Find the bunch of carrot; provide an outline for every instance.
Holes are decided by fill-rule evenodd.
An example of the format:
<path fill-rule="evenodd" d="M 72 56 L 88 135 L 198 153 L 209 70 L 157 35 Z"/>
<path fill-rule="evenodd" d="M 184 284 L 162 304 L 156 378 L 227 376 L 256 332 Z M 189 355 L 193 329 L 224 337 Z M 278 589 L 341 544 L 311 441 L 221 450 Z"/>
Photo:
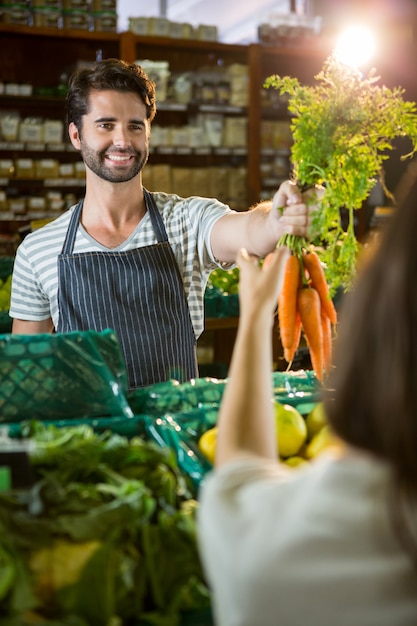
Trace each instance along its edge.
<path fill-rule="evenodd" d="M 302 331 L 309 350 L 312 367 L 321 382 L 330 365 L 332 353 L 332 328 L 337 322 L 337 313 L 330 295 L 328 286 L 320 259 L 316 252 L 298 248 L 298 251 L 293 251 L 286 264 L 282 288 L 278 303 L 278 319 L 280 335 L 285 360 L 291 364 L 299 345 Z"/>

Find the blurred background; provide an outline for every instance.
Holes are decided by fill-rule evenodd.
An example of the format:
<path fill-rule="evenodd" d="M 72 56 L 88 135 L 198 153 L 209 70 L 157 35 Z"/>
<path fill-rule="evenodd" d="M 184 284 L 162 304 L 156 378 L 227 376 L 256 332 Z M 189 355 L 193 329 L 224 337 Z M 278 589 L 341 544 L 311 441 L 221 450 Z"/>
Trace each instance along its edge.
<path fill-rule="evenodd" d="M 347 21 L 359 19 L 364 19 L 375 25 L 386 24 L 391 32 L 400 28 L 402 32 L 411 26 L 417 5 L 417 0 L 245 0 L 204 0 L 118 0 L 118 12 L 119 16 L 118 31 L 127 30 L 129 25 L 129 17 L 139 17 L 162 16 L 176 22 L 189 22 L 194 26 L 201 24 L 210 24 L 217 27 L 219 41 L 227 43 L 249 43 L 258 41 L 258 28 L 261 23 L 273 21 L 282 14 L 290 12 L 322 18 L 316 25 L 325 30 L 337 29 Z"/>

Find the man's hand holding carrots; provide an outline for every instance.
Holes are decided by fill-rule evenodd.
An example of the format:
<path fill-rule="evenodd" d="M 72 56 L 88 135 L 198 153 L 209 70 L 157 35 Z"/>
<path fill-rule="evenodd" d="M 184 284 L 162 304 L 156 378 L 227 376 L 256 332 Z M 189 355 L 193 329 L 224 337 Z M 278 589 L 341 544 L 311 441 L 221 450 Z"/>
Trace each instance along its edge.
<path fill-rule="evenodd" d="M 292 181 L 285 181 L 279 188 L 275 194 L 272 201 L 272 210 L 270 214 L 271 222 L 271 227 L 275 229 L 278 224 L 278 232 L 280 237 L 284 234 L 294 235 L 309 238 L 311 235 L 311 230 L 314 212 L 318 209 L 323 190 L 319 188 L 309 189 L 303 193 Z"/>

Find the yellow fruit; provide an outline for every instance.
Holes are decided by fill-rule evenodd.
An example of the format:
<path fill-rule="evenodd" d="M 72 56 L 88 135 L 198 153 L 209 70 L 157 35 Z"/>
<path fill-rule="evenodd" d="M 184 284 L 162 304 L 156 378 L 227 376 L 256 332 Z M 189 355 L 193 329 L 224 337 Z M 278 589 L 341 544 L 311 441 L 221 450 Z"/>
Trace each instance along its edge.
<path fill-rule="evenodd" d="M 287 458 L 284 461 L 285 464 L 291 467 L 296 467 L 308 463 L 308 461 L 304 458 L 300 456 L 295 455 Z"/>
<path fill-rule="evenodd" d="M 285 458 L 297 455 L 297 454 L 305 442 L 307 437 L 307 429 L 305 421 L 301 414 L 295 408 L 290 405 L 281 403 L 274 401 L 278 450 L 279 456 Z"/>
<path fill-rule="evenodd" d="M 330 426 L 326 425 L 315 435 L 307 446 L 306 451 L 306 456 L 309 460 L 315 458 L 324 452 L 332 447 L 336 447 L 340 445 L 339 440 L 331 433 Z"/>
<path fill-rule="evenodd" d="M 0 293 L 0 311 L 4 311 L 9 310 L 10 306 L 10 293 L 5 290 L 1 290 Z"/>
<path fill-rule="evenodd" d="M 218 427 L 214 427 L 203 433 L 198 442 L 198 446 L 200 450 L 209 461 L 214 465 L 216 447 Z"/>
<path fill-rule="evenodd" d="M 40 597 L 45 601 L 53 598 L 55 591 L 63 587 L 74 584 L 79 580 L 81 573 L 89 560 L 100 547 L 101 543 L 95 540 L 79 543 L 72 543 L 66 540 L 57 539 L 52 542 L 50 546 L 41 548 L 32 553 L 29 560 L 29 567 L 35 579 L 35 587 Z"/>
<path fill-rule="evenodd" d="M 325 426 L 328 424 L 327 416 L 326 415 L 323 402 L 319 402 L 306 417 L 306 423 L 308 436 L 308 440 L 311 441 L 314 436 Z"/>

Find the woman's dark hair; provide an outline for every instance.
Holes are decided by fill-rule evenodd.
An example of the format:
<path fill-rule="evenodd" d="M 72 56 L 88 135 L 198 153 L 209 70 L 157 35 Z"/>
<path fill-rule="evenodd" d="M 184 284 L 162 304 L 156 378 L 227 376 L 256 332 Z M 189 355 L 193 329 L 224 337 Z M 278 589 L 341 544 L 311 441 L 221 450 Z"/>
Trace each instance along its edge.
<path fill-rule="evenodd" d="M 89 112 L 89 95 L 92 90 L 114 90 L 134 93 L 138 95 L 145 105 L 147 118 L 151 123 L 156 113 L 155 84 L 147 76 L 138 64 L 131 64 L 121 60 L 111 58 L 99 62 L 91 68 L 82 68 L 76 71 L 70 78 L 66 101 L 67 121 L 69 125 L 72 121 L 81 133 L 82 117 Z"/>
<path fill-rule="evenodd" d="M 374 454 L 388 463 L 393 471 L 393 488 L 391 496 L 390 513 L 400 538 L 417 564 L 417 297 L 417 181 L 390 219 L 370 260 L 360 267 L 355 285 L 350 293 L 344 296 L 340 314 L 340 325 L 335 345 L 334 367 L 329 377 L 325 399 L 326 414 L 333 429 L 347 443 Z"/>

